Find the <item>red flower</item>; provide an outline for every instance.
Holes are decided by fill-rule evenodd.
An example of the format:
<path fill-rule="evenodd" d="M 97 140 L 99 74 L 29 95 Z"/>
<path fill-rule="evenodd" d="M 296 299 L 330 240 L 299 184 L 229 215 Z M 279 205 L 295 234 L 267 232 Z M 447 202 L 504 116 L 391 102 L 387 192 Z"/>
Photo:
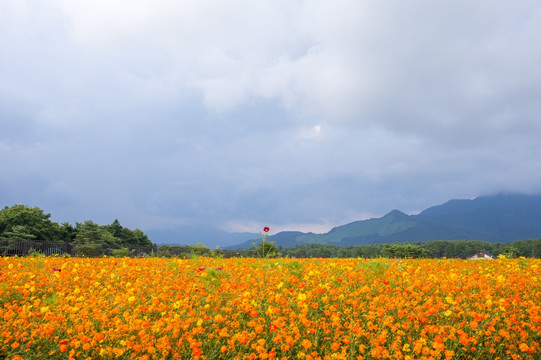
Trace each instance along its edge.
<path fill-rule="evenodd" d="M 270 230 L 270 228 L 268 227 L 264 227 L 263 230 L 265 232 L 269 232 Z"/>
<path fill-rule="evenodd" d="M 52 268 L 53 271 L 59 271 L 60 273 L 61 269 L 57 268 Z"/>

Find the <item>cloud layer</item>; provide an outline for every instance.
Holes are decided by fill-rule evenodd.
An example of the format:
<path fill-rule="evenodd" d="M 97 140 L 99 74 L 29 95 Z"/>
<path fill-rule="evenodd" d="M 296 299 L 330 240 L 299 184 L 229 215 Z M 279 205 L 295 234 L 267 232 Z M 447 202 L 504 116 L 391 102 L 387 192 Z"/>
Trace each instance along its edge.
<path fill-rule="evenodd" d="M 195 223 L 213 224 L 233 231 L 267 223 L 277 228 L 320 229 L 397 209 L 413 212 L 454 197 L 467 197 L 499 191 L 540 192 L 541 78 L 541 10 L 538 2 L 458 1 L 443 4 L 419 1 L 405 3 L 356 1 L 197 1 L 8 1 L 0 3 L 0 164 L 0 198 L 5 205 L 19 203 L 40 206 L 59 219 L 73 222 L 88 219 L 109 223 L 116 217 L 125 225 L 148 229 Z"/>

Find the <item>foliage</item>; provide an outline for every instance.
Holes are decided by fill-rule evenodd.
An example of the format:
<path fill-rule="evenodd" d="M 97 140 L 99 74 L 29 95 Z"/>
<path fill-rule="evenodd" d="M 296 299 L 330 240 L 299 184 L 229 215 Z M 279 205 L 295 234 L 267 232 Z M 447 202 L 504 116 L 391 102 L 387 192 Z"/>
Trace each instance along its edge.
<path fill-rule="evenodd" d="M 138 245 L 147 246 L 152 244 L 146 235 L 140 229 L 131 230 L 125 227 L 120 226 L 118 220 L 115 220 L 112 225 L 108 225 L 100 226 L 92 221 L 88 220 L 83 223 L 76 223 L 76 230 L 75 243 L 111 244 L 128 245 L 136 246 Z"/>
<path fill-rule="evenodd" d="M 467 258 L 482 250 L 495 254 L 500 254 L 504 253 L 506 248 L 513 250 L 514 257 L 534 257 L 541 258 L 541 239 L 531 239 L 533 240 L 518 241 L 511 243 L 491 243 L 482 241 L 468 240 L 456 240 L 452 241 L 446 240 L 429 241 L 412 244 L 417 248 L 424 249 L 421 257 L 440 258 Z M 375 258 L 383 256 L 397 257 L 384 253 L 384 248 L 395 244 L 378 244 L 354 246 L 347 246 L 343 247 L 339 246 L 324 244 L 305 244 L 292 247 L 280 248 L 281 256 L 290 257 L 297 257 L 301 258 L 312 257 L 355 258 L 355 257 L 368 258 Z M 237 250 L 242 255 L 244 250 Z"/>
<path fill-rule="evenodd" d="M 112 256 L 115 257 L 127 257 L 134 254 L 134 253 L 127 248 L 121 248 L 119 249 L 112 249 L 111 252 Z"/>
<path fill-rule="evenodd" d="M 192 245 L 187 245 L 188 251 L 187 256 L 190 258 L 197 258 L 206 255 L 207 257 L 210 251 L 208 247 L 201 243 L 197 243 Z"/>
<path fill-rule="evenodd" d="M 257 247 L 256 252 L 259 258 L 274 258 L 279 256 L 279 252 L 277 247 L 275 246 L 273 242 L 268 241 L 264 238 L 261 242 L 257 243 Z"/>
<path fill-rule="evenodd" d="M 159 247 L 155 255 L 158 257 L 161 257 L 168 258 L 173 256 L 172 252 L 171 254 L 170 246 L 165 244 Z"/>
<path fill-rule="evenodd" d="M 81 257 L 97 257 L 103 254 L 102 249 L 100 245 L 98 244 L 87 243 L 85 244 L 80 244 L 76 245 L 75 250 L 75 255 Z"/>
<path fill-rule="evenodd" d="M 43 210 L 37 207 L 29 207 L 25 205 L 15 205 L 10 207 L 4 207 L 0 212 L 0 238 L 18 238 L 27 239 L 54 240 L 60 235 L 60 226 L 50 220 L 50 214 L 45 214 Z"/>
<path fill-rule="evenodd" d="M 505 247 L 502 253 L 505 257 L 510 259 L 519 257 L 519 251 L 516 247 L 512 246 L 508 246 L 506 247 Z"/>
<path fill-rule="evenodd" d="M 99 225 L 90 220 L 88 220 L 83 223 L 76 223 L 76 233 L 75 242 L 79 244 L 86 244 L 91 243 L 95 244 L 99 243 L 103 243 L 102 238 L 102 231 L 100 231 Z"/>
<path fill-rule="evenodd" d="M 264 234 L 260 242 L 253 245 L 257 245 L 256 252 L 257 256 L 261 258 L 272 258 L 280 256 L 278 248 L 274 245 L 274 242 L 267 241 L 269 229 L 270 228 L 266 227 L 264 229 Z"/>
<path fill-rule="evenodd" d="M 224 254 L 223 250 L 222 250 L 218 247 L 215 249 L 211 249 L 209 255 L 209 256 L 213 258 L 218 259 L 224 258 Z"/>
<path fill-rule="evenodd" d="M 541 279 L 537 274 L 541 265 L 541 259 L 509 259 L 493 261 L 389 259 L 215 259 L 202 257 L 197 259 L 123 258 L 6 258 L 0 258 L 0 335 L 0 354 L 7 359 L 186 359 L 336 359 L 515 359 L 536 360 L 541 350 L 541 334 L 539 330 Z"/>
<path fill-rule="evenodd" d="M 76 228 L 75 228 L 70 224 L 67 222 L 65 222 L 60 225 L 60 233 L 59 240 L 67 242 L 71 242 L 75 240 L 77 233 Z"/>
<path fill-rule="evenodd" d="M 111 234 L 115 238 L 118 243 L 129 245 L 141 245 L 146 246 L 151 244 L 151 243 L 147 236 L 139 229 L 132 230 L 126 227 L 121 226 L 119 221 L 116 218 L 111 225 L 107 225 L 100 227 L 104 230 Z"/>
<path fill-rule="evenodd" d="M 80 246 L 89 244 L 107 246 L 111 245 L 124 247 L 151 246 L 155 247 L 145 234 L 139 229 L 132 230 L 121 225 L 116 218 L 111 225 L 99 225 L 90 220 L 79 223 L 74 227 L 66 221 L 60 225 L 50 220 L 50 214 L 45 214 L 43 210 L 37 207 L 32 208 L 25 205 L 14 205 L 0 210 L 0 239 L 15 240 L 30 240 L 44 242 L 71 242 L 76 243 L 80 253 L 86 255 L 97 253 L 103 253 L 104 249 L 99 249 L 95 246 L 88 247 Z"/>
<path fill-rule="evenodd" d="M 45 255 L 40 251 L 32 248 L 28 253 L 28 257 L 45 257 Z"/>
<path fill-rule="evenodd" d="M 121 249 L 143 246 L 156 248 L 142 231 L 138 229 L 132 230 L 121 225 L 117 218 L 111 225 L 99 225 L 90 220 L 80 223 L 76 223 L 75 227 L 66 222 L 61 225 L 50 220 L 50 214 L 46 214 L 38 207 L 29 207 L 25 205 L 15 205 L 10 207 L 4 207 L 0 212 L 0 239 L 9 240 L 0 245 L 0 252 L 8 254 L 15 251 L 16 244 L 9 241 L 17 242 L 21 240 L 45 242 L 67 242 L 76 244 L 75 254 L 82 256 L 98 256 L 105 253 L 108 247 L 119 247 L 123 248 L 112 252 L 125 257 L 125 250 Z M 44 255 L 52 255 L 57 253 L 56 249 L 42 254 Z"/>
<path fill-rule="evenodd" d="M 541 239 L 534 240 L 530 239 L 531 240 L 516 241 L 511 244 L 512 246 L 516 247 L 519 253 L 519 256 L 541 258 Z"/>
<path fill-rule="evenodd" d="M 30 230 L 26 226 L 22 225 L 12 225 L 11 230 L 7 230 L 2 233 L 2 236 L 7 239 L 24 240 L 32 240 L 36 238 L 36 235 L 32 234 Z"/>
<path fill-rule="evenodd" d="M 384 257 L 395 258 L 424 258 L 429 257 L 430 253 L 428 250 L 423 248 L 419 245 L 412 244 L 408 243 L 396 243 L 392 244 L 386 244 L 383 246 L 382 253 Z"/>

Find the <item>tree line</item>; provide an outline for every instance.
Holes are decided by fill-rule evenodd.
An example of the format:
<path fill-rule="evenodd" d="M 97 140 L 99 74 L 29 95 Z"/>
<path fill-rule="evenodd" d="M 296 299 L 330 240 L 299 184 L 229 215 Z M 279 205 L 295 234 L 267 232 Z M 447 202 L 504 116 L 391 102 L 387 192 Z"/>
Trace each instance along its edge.
<path fill-rule="evenodd" d="M 26 240 L 37 241 L 64 242 L 79 244 L 112 245 L 121 246 L 153 246 L 147 235 L 142 231 L 138 229 L 133 230 L 122 226 L 116 218 L 110 225 L 99 225 L 91 220 L 84 221 L 73 226 L 67 222 L 60 224 L 55 222 L 50 219 L 51 215 L 46 213 L 38 207 L 31 207 L 24 205 L 15 205 L 10 207 L 6 206 L 0 211 L 0 239 Z"/>
<path fill-rule="evenodd" d="M 326 244 L 307 244 L 286 248 L 278 247 L 281 256 L 296 257 L 318 257 L 349 258 L 353 257 L 370 258 L 384 257 L 395 258 L 467 258 L 481 251 L 497 256 L 501 254 L 509 258 L 524 257 L 530 257 L 541 258 L 541 239 L 533 239 L 516 241 L 511 243 L 492 243 L 484 241 L 468 240 L 440 240 L 412 243 L 375 244 L 352 246 L 338 246 Z"/>
<path fill-rule="evenodd" d="M 527 257 L 541 258 L 541 239 L 517 241 L 510 243 L 491 243 L 483 241 L 465 240 L 442 240 L 413 243 L 377 244 L 353 246 L 338 246 L 326 244 L 311 244 L 297 245 L 293 247 L 278 247 L 265 239 L 250 248 L 242 248 L 233 250 L 209 249 L 204 244 L 188 245 L 161 245 L 157 251 L 156 255 L 162 257 L 186 257 L 186 254 L 216 257 L 259 257 L 322 258 L 377 258 L 382 257 L 397 258 L 468 258 L 481 251 L 497 256 L 504 255 L 508 258 Z"/>

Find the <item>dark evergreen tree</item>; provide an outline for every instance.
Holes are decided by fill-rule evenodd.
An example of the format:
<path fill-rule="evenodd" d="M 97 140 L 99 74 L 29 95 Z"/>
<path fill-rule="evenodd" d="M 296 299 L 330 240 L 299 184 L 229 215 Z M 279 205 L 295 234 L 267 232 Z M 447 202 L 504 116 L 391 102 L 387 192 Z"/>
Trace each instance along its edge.
<path fill-rule="evenodd" d="M 76 235 L 75 242 L 80 243 L 102 243 L 99 226 L 91 220 L 88 220 L 83 223 L 76 223 L 76 229 L 77 233 Z"/>
<path fill-rule="evenodd" d="M 107 229 L 113 236 L 118 238 L 122 238 L 122 232 L 123 228 L 120 224 L 119 220 L 117 219 L 115 219 L 112 224 L 107 227 Z"/>

